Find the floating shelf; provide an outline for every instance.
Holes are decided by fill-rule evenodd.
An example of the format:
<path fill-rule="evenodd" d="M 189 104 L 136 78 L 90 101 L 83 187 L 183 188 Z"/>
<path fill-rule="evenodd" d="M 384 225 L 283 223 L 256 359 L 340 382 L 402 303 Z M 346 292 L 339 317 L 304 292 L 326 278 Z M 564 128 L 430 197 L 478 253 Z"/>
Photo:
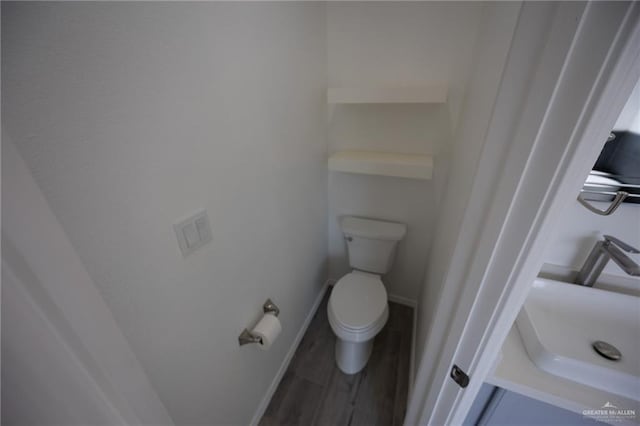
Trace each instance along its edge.
<path fill-rule="evenodd" d="M 438 85 L 414 87 L 382 88 L 329 88 L 327 94 L 327 99 L 329 104 L 352 104 L 375 103 L 442 103 L 446 102 L 448 89 L 446 85 Z"/>
<path fill-rule="evenodd" d="M 350 173 L 386 176 L 426 180 L 431 179 L 433 168 L 433 160 L 431 156 L 425 155 L 385 153 L 364 151 L 338 151 L 329 158 L 328 164 L 329 170 Z"/>

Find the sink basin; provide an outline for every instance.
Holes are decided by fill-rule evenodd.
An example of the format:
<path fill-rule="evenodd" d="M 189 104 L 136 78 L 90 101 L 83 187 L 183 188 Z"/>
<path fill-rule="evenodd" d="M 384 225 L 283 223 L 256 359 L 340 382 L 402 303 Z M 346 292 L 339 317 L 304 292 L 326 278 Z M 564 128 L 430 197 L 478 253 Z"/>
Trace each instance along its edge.
<path fill-rule="evenodd" d="M 640 401 L 640 297 L 539 278 L 535 282 L 523 307 L 517 318 L 516 323 L 528 355 L 535 365 L 543 371 L 589 386 Z M 612 361 L 601 356 L 591 347 L 595 341 L 604 341 L 616 347 L 622 354 L 620 361 Z"/>

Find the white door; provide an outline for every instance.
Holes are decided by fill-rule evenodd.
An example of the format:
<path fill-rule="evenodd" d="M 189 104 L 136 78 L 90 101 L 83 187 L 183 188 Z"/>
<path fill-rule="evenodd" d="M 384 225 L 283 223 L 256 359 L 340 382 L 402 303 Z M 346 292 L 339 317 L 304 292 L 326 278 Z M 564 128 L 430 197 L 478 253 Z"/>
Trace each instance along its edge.
<path fill-rule="evenodd" d="M 433 322 L 439 326 L 429 336 L 424 353 L 418 356 L 419 366 L 405 424 L 461 424 L 489 370 L 525 298 L 529 287 L 543 263 L 542 256 L 560 213 L 568 202 L 573 202 L 602 146 L 588 141 L 604 141 L 640 76 L 640 5 L 630 2 L 579 2 L 543 3 L 529 2 L 522 7 L 467 209 L 482 212 L 465 216 L 452 258 L 469 259 L 462 264 L 455 264 L 459 279 L 446 281 Z M 454 363 L 472 378 L 464 391 L 449 375 Z"/>

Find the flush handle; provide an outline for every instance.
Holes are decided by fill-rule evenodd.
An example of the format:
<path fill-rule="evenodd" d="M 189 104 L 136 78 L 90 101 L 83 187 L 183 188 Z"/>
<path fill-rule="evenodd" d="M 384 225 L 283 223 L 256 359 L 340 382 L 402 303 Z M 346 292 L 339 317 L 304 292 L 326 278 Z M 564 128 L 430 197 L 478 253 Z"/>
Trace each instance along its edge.
<path fill-rule="evenodd" d="M 466 388 L 469 383 L 469 376 L 461 369 L 456 365 L 454 364 L 451 371 L 450 375 L 453 380 L 462 388 Z"/>

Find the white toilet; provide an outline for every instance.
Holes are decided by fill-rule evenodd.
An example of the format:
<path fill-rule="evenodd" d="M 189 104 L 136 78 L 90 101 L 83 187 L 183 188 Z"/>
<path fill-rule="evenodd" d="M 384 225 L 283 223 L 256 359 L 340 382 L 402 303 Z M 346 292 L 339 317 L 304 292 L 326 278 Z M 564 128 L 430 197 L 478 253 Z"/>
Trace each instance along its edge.
<path fill-rule="evenodd" d="M 387 293 L 380 276 L 389 271 L 393 262 L 398 242 L 403 239 L 407 227 L 403 224 L 345 216 L 341 218 L 340 225 L 346 240 L 350 266 L 355 270 L 344 276 L 335 284 L 328 303 L 328 320 L 337 338 L 335 353 L 338 367 L 346 374 L 356 374 L 366 365 L 372 350 L 374 337 L 382 330 L 388 318 Z"/>

